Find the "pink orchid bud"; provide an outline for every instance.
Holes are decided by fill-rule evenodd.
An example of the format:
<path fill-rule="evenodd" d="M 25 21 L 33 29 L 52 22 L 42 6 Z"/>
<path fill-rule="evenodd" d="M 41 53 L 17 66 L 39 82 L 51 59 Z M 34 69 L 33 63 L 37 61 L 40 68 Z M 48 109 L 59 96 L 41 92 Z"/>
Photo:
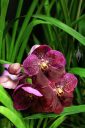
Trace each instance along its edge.
<path fill-rule="evenodd" d="M 19 73 L 20 73 L 21 69 L 21 65 L 18 63 L 13 63 L 15 64 L 11 64 L 8 69 L 9 73 L 16 75 Z"/>
<path fill-rule="evenodd" d="M 18 80 L 16 80 L 14 81 L 7 76 L 1 76 L 0 79 L 0 85 L 1 85 L 5 88 L 11 89 L 15 89 L 18 83 Z"/>

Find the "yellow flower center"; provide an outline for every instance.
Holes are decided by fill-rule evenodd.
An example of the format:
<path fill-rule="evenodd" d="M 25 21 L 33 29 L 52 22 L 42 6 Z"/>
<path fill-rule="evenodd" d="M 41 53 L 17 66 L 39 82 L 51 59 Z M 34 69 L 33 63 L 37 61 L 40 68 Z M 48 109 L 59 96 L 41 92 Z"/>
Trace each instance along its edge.
<path fill-rule="evenodd" d="M 48 61 L 47 60 L 41 59 L 41 62 L 38 64 L 42 70 L 46 70 L 48 67 Z"/>
<path fill-rule="evenodd" d="M 55 89 L 57 95 L 60 96 L 64 93 L 63 88 L 58 87 L 58 88 Z"/>
<path fill-rule="evenodd" d="M 33 99 L 33 95 L 29 94 L 29 98 L 32 100 Z"/>
<path fill-rule="evenodd" d="M 42 62 L 40 66 L 42 70 L 43 69 L 44 70 L 48 68 L 48 66 L 46 62 Z"/>

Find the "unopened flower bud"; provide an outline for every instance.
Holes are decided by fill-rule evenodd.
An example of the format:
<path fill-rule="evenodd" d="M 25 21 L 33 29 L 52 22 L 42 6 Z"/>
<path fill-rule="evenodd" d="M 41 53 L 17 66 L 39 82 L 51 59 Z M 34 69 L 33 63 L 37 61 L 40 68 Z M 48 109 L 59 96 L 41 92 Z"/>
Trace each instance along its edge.
<path fill-rule="evenodd" d="M 21 67 L 19 63 L 13 63 L 15 64 L 11 64 L 8 69 L 9 73 L 16 75 L 19 73 L 20 73 L 21 69 Z"/>

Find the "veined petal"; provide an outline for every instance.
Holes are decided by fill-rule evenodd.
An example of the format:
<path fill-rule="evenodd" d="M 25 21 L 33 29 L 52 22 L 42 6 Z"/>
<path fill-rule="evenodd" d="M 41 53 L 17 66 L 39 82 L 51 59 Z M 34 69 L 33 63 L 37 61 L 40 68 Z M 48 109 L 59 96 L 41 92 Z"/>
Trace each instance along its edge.
<path fill-rule="evenodd" d="M 46 53 L 52 49 L 47 45 L 41 45 L 35 49 L 32 53 L 33 54 L 35 54 L 39 59 L 43 59 Z"/>
<path fill-rule="evenodd" d="M 33 83 L 37 84 L 36 85 L 36 87 L 43 95 L 43 99 L 44 97 L 43 104 L 41 100 L 42 107 L 42 111 L 45 112 L 51 112 L 60 113 L 63 109 L 63 108 L 54 90 L 53 91 L 53 87 L 50 85 L 52 84 L 46 77 L 42 71 L 38 73 L 36 77 L 35 75 L 35 80 L 34 78 Z M 61 106 L 60 110 L 59 107 L 59 106 Z M 36 109 L 39 111 L 39 108 Z"/>
<path fill-rule="evenodd" d="M 32 101 L 30 101 L 28 93 L 26 92 L 21 88 L 20 88 L 16 91 L 14 91 L 13 95 L 14 107 L 18 110 L 23 110 L 27 109 L 30 105 L 30 102 Z"/>
<path fill-rule="evenodd" d="M 69 93 L 67 93 L 65 92 L 60 98 L 61 102 L 63 106 L 67 107 L 71 105 L 72 105 L 73 96 L 73 92 Z"/>
<path fill-rule="evenodd" d="M 54 82 L 58 83 L 61 79 L 62 77 L 65 73 L 65 69 L 66 68 L 57 66 L 56 68 L 52 66 L 49 66 L 49 67 L 46 73 L 47 78 L 51 81 Z"/>
<path fill-rule="evenodd" d="M 14 106 L 17 110 L 23 110 L 28 109 L 31 105 L 36 103 L 38 97 L 41 97 L 42 94 L 37 91 L 35 92 L 35 91 L 31 86 L 33 85 L 29 84 L 22 84 L 16 87 L 18 88 L 15 89 L 13 94 Z M 32 92 L 33 90 L 34 92 Z M 34 94 L 36 93 L 36 95 Z M 40 96 L 37 96 L 38 95 Z"/>
<path fill-rule="evenodd" d="M 39 61 L 36 55 L 30 54 L 32 55 L 30 55 L 24 60 L 23 65 L 25 73 L 29 76 L 31 76 L 36 75 L 39 71 L 38 61 Z"/>
<path fill-rule="evenodd" d="M 54 67 L 58 67 L 59 66 L 64 67 L 66 63 L 66 61 L 64 55 L 60 52 L 55 50 L 51 50 L 46 53 L 46 57 L 48 60 L 50 65 L 52 65 Z"/>
<path fill-rule="evenodd" d="M 31 55 L 34 50 L 40 46 L 41 45 L 34 45 L 31 49 L 29 53 L 27 54 L 30 55 Z"/>
<path fill-rule="evenodd" d="M 77 85 L 78 81 L 76 77 L 72 74 L 70 73 L 66 73 L 63 77 L 61 83 L 61 84 L 63 87 L 64 91 L 66 91 L 68 93 L 74 91 L 74 90 Z"/>

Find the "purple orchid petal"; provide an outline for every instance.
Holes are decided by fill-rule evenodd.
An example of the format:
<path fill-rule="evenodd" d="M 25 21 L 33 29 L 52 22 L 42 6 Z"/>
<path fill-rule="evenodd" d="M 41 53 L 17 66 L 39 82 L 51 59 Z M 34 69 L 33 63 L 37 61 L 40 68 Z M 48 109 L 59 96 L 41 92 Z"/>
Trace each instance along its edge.
<path fill-rule="evenodd" d="M 67 107 L 72 105 L 73 95 L 72 91 L 71 93 L 67 93 L 65 92 L 60 98 L 61 101 L 63 106 Z"/>
<path fill-rule="evenodd" d="M 37 75 L 37 77 L 36 75 L 33 79 L 33 83 L 36 84 L 36 88 L 40 91 L 47 100 L 47 101 L 51 102 L 49 101 L 52 101 L 52 96 L 50 96 L 54 94 L 54 92 L 51 86 L 50 87 L 51 83 L 45 76 L 41 70 Z M 49 93 L 47 93 L 48 90 Z"/>
<path fill-rule="evenodd" d="M 33 51 L 32 54 L 34 54 L 40 59 L 44 58 L 45 54 L 52 49 L 47 45 L 41 45 Z"/>
<path fill-rule="evenodd" d="M 64 55 L 60 52 L 55 50 L 51 50 L 46 53 L 46 57 L 48 60 L 50 65 L 52 65 L 54 67 L 58 67 L 59 66 L 64 67 L 66 63 L 66 61 Z"/>
<path fill-rule="evenodd" d="M 40 96 L 39 97 L 43 96 L 39 91 L 31 87 L 22 87 L 23 90 L 27 92 L 36 96 Z"/>
<path fill-rule="evenodd" d="M 11 64 L 9 64 L 5 64 L 3 65 L 7 70 L 10 65 Z"/>
<path fill-rule="evenodd" d="M 36 75 L 39 71 L 38 61 L 39 61 L 37 57 L 38 56 L 31 54 L 33 55 L 30 55 L 24 60 L 23 65 L 25 73 L 29 76 L 31 76 Z"/>
<path fill-rule="evenodd" d="M 0 79 L 0 84 L 5 88 L 11 89 L 15 89 L 18 84 L 18 81 L 14 81 L 12 80 L 7 76 L 1 76 Z"/>
<path fill-rule="evenodd" d="M 18 88 L 20 89 L 16 91 L 14 91 L 13 95 L 14 107 L 18 110 L 24 110 L 28 108 L 29 108 L 31 101 L 29 97 L 29 94 L 25 92 L 22 88 Z"/>
<path fill-rule="evenodd" d="M 39 97 L 35 95 L 34 96 L 35 92 L 33 92 L 32 91 L 31 85 L 32 86 L 31 84 L 23 84 L 16 87 L 18 88 L 15 89 L 13 94 L 14 106 L 17 110 L 23 110 L 28 109 L 31 105 L 36 103 L 37 100 L 35 100 Z M 29 89 L 25 87 L 29 87 L 30 86 L 30 88 Z M 39 95 L 40 95 L 38 91 L 37 93 Z M 32 93 L 33 94 L 29 93 L 30 92 L 32 92 Z M 34 89 L 33 91 L 35 91 Z"/>
<path fill-rule="evenodd" d="M 31 49 L 29 53 L 27 54 L 30 55 L 31 55 L 34 50 L 40 46 L 41 45 L 34 45 Z"/>
<path fill-rule="evenodd" d="M 56 105 L 56 107 L 54 111 L 54 113 L 59 114 L 63 111 L 64 108 L 62 104 L 58 103 L 60 104 Z"/>
<path fill-rule="evenodd" d="M 54 82 L 58 83 L 61 79 L 62 77 L 65 73 L 65 69 L 66 68 L 57 66 L 56 68 L 52 66 L 49 66 L 49 67 L 46 73 L 47 78 L 53 82 Z"/>
<path fill-rule="evenodd" d="M 46 77 L 43 73 L 41 70 L 38 75 L 37 73 L 37 77 L 36 75 L 33 81 L 33 83 L 36 83 L 36 88 L 42 93 L 45 100 L 45 102 L 44 100 L 42 104 L 41 102 L 42 106 L 42 111 L 45 112 L 51 112 L 60 113 L 63 109 L 63 108 L 54 90 L 51 85 L 52 84 Z M 39 108 L 37 108 L 37 111 L 39 111 Z M 59 110 L 59 106 L 61 106 L 60 108 Z"/>
<path fill-rule="evenodd" d="M 63 77 L 61 81 L 61 85 L 63 86 L 64 91 L 66 91 L 68 93 L 74 91 L 74 90 L 77 85 L 78 81 L 76 77 L 72 74 L 70 73 L 66 73 Z"/>
<path fill-rule="evenodd" d="M 10 74 L 7 70 L 4 70 L 3 74 L 1 75 L 3 76 L 7 76 L 11 79 L 13 80 L 17 80 L 17 76 L 15 75 Z"/>

